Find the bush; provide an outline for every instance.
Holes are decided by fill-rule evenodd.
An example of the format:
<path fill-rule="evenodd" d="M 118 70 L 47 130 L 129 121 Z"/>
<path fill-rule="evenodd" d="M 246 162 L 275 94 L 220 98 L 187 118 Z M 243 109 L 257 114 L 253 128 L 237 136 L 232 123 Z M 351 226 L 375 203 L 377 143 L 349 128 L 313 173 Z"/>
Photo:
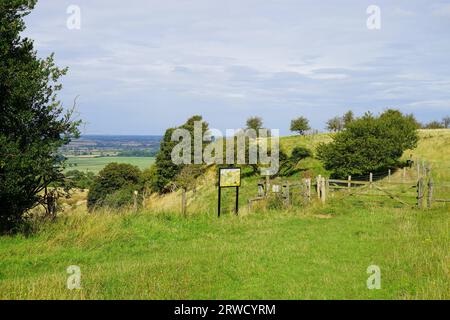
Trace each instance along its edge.
<path fill-rule="evenodd" d="M 126 187 L 125 187 L 107 195 L 103 201 L 101 206 L 115 209 L 119 209 L 125 207 L 130 207 L 133 203 L 133 193 L 141 187 L 138 185 L 131 185 Z"/>
<path fill-rule="evenodd" d="M 279 176 L 291 176 L 297 172 L 297 166 L 300 161 L 304 159 L 312 156 L 312 152 L 308 149 L 300 146 L 293 149 L 290 158 L 284 152 L 280 150 L 279 158 L 280 164 Z"/>
<path fill-rule="evenodd" d="M 304 159 L 312 156 L 312 153 L 308 148 L 299 146 L 300 147 L 295 147 L 292 151 L 291 156 L 290 158 L 292 162 L 298 163 L 300 161 Z"/>
<path fill-rule="evenodd" d="M 95 176 L 93 172 L 87 172 L 87 173 L 77 170 L 72 170 L 65 173 L 65 177 L 68 179 L 69 187 L 72 188 L 85 189 L 89 189 L 92 185 L 94 181 L 95 177 Z"/>
<path fill-rule="evenodd" d="M 88 194 L 87 205 L 89 210 L 91 210 L 96 206 L 102 206 L 106 204 L 106 198 L 115 203 L 112 195 L 121 190 L 130 190 L 130 188 L 137 190 L 141 190 L 141 171 L 135 166 L 128 164 L 109 163 L 104 169 L 100 171 L 98 175 L 95 179 Z M 116 197 L 121 198 L 122 194 L 117 193 Z M 116 202 L 121 203 L 123 199 L 119 201 Z"/>
<path fill-rule="evenodd" d="M 404 115 L 400 112 L 395 110 L 389 110 L 377 117 L 375 117 L 369 113 L 349 124 L 346 129 L 335 136 L 333 142 L 328 144 L 321 144 L 318 148 L 318 156 L 323 162 L 326 169 L 332 171 L 332 177 L 345 178 L 349 175 L 361 175 L 379 171 L 398 166 L 400 158 L 405 150 L 415 148 L 418 142 L 417 127 L 417 122 L 412 115 Z"/>

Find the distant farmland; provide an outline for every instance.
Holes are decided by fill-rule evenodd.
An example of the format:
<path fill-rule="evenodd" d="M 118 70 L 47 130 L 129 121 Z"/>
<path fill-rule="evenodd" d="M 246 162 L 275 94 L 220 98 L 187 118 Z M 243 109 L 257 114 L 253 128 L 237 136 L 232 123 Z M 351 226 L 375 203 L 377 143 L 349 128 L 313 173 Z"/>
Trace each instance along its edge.
<path fill-rule="evenodd" d="M 150 167 L 154 163 L 155 159 L 154 157 L 118 157 L 112 156 L 110 157 L 68 157 L 67 166 L 66 171 L 73 170 L 88 171 L 92 172 L 97 173 L 102 169 L 108 164 L 113 162 L 122 163 L 126 163 L 134 165 L 138 167 L 142 170 Z"/>

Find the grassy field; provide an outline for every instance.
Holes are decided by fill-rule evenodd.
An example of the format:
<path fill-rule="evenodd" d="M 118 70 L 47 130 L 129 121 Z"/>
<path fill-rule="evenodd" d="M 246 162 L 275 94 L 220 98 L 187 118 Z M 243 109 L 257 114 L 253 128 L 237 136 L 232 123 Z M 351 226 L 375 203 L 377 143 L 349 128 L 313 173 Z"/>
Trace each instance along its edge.
<path fill-rule="evenodd" d="M 155 161 L 155 157 L 120 157 L 113 156 L 109 157 L 69 157 L 67 163 L 68 165 L 65 171 L 72 170 L 88 171 L 92 172 L 97 173 L 102 169 L 109 163 L 115 162 L 120 163 L 126 163 L 134 165 L 138 167 L 142 170 L 149 168 Z"/>
<path fill-rule="evenodd" d="M 336 196 L 324 205 L 317 203 L 307 207 L 297 206 L 277 211 L 260 208 L 248 211 L 245 206 L 247 199 L 256 195 L 257 176 L 243 179 L 241 191 L 241 209 L 239 217 L 229 213 L 233 203 L 231 189 L 223 193 L 224 215 L 218 220 L 215 211 L 217 192 L 215 186 L 215 170 L 211 170 L 200 182 L 196 193 L 189 193 L 188 217 L 180 217 L 180 193 L 174 193 L 161 197 L 153 196 L 140 212 L 97 212 L 89 215 L 83 207 L 78 207 L 61 215 L 55 223 L 40 226 L 38 232 L 29 236 L 19 235 L 0 237 L 0 299 L 450 299 L 450 241 L 449 226 L 450 204 L 435 205 L 432 210 L 418 210 L 392 202 L 376 203 L 360 200 L 351 201 L 344 196 Z M 405 153 L 405 158 L 413 157 L 429 161 L 433 167 L 433 175 L 438 182 L 449 181 L 448 160 L 450 156 L 450 130 L 420 132 L 421 140 L 417 149 Z M 321 141 L 329 141 L 329 134 L 315 137 L 288 137 L 281 140 L 282 147 L 288 152 L 296 145 L 314 146 Z M 68 275 L 65 270 L 71 265 L 80 266 L 82 274 L 82 289 L 71 291 L 66 286 Z M 366 271 L 371 264 L 381 268 L 381 290 L 368 290 L 366 282 L 369 276 Z M 293 179 L 308 173 L 326 173 L 316 159 L 306 159 L 300 164 L 301 170 Z M 439 189 L 442 194 L 450 195 L 450 190 Z"/>
<path fill-rule="evenodd" d="M 335 203 L 302 211 L 280 212 L 259 212 L 255 214 L 239 216 L 225 215 L 219 220 L 212 214 L 197 215 L 186 219 L 174 214 L 156 215 L 146 211 L 136 214 L 126 213 L 118 215 L 77 213 L 61 218 L 56 224 L 47 226 L 38 235 L 28 238 L 20 236 L 2 238 L 0 245 L 0 298 L 5 299 L 420 299 L 449 299 L 449 228 L 448 211 L 439 209 L 431 212 L 410 211 L 367 206 L 357 207 Z M 80 266 L 82 274 L 82 290 L 69 291 L 66 287 L 66 268 L 71 265 Z M 365 272 L 370 264 L 381 267 L 381 290 L 369 290 L 365 284 L 369 275 Z"/>

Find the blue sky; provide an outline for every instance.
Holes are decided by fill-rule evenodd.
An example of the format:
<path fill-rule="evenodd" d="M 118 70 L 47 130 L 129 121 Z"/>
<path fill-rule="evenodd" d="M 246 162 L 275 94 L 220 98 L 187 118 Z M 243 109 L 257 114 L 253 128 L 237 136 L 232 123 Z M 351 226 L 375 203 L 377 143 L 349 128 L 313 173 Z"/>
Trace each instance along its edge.
<path fill-rule="evenodd" d="M 180 124 L 191 115 L 201 113 L 214 129 L 241 128 L 248 116 L 257 115 L 262 116 L 266 127 L 280 129 L 282 134 L 288 134 L 290 119 L 306 115 L 314 128 L 322 130 L 327 119 L 350 109 L 359 115 L 369 110 L 377 113 L 391 106 L 415 115 L 424 122 L 450 115 L 450 1 L 356 0 L 352 1 L 246 0 L 235 1 L 197 0 L 122 1 L 116 0 L 41 0 L 31 15 L 26 18 L 28 28 L 24 35 L 34 38 L 36 47 L 41 57 L 55 51 L 57 64 L 70 67 L 70 72 L 63 80 L 64 88 L 60 96 L 65 105 L 70 106 L 78 94 L 78 111 L 86 123 L 83 134 L 161 134 L 168 127 Z M 369 30 L 365 24 L 369 16 L 366 12 L 368 5 L 377 5 L 381 10 L 381 30 Z M 81 8 L 81 29 L 69 30 L 66 25 L 69 14 L 65 11 L 72 4 Z"/>

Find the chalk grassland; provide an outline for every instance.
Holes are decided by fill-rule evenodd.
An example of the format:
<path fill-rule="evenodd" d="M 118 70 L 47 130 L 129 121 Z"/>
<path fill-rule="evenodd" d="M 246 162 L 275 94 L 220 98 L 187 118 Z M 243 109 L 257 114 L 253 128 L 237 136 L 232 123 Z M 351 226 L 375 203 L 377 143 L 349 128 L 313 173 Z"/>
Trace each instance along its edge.
<path fill-rule="evenodd" d="M 216 216 L 216 170 L 212 169 L 200 180 L 196 192 L 189 192 L 187 217 L 180 216 L 180 193 L 175 193 L 162 197 L 150 197 L 144 208 L 137 213 L 100 211 L 89 215 L 83 207 L 76 207 L 61 215 L 56 223 L 40 226 L 40 231 L 28 237 L 19 235 L 0 238 L 0 298 L 5 299 L 360 299 L 450 299 L 450 275 L 449 204 L 440 204 L 429 210 L 418 210 L 393 202 L 377 203 L 347 199 L 338 195 L 323 205 L 316 203 L 308 207 L 299 205 L 286 209 L 270 210 L 256 207 L 250 212 L 246 207 L 246 200 L 256 195 L 258 177 L 247 177 L 242 180 L 240 216 L 235 216 L 230 212 L 233 207 L 233 190 L 224 190 L 223 195 L 224 214 L 218 220 Z M 449 180 L 446 161 L 450 160 L 449 130 L 439 132 L 422 131 L 419 147 L 411 153 L 433 163 L 433 176 L 440 181 Z M 82 273 L 82 289 L 71 291 L 66 286 L 67 277 L 66 268 L 71 265 L 79 265 Z M 307 139 L 324 141 L 330 139 L 329 134 L 316 137 L 288 137 L 281 140 L 282 147 L 288 152 L 295 146 L 303 144 L 314 146 Z M 291 179 L 296 180 L 308 172 L 315 174 L 325 171 L 316 159 L 306 159 L 300 163 L 298 172 Z M 371 264 L 381 268 L 381 290 L 368 290 L 366 282 L 369 275 L 366 271 Z M 405 159 L 412 155 L 405 152 Z"/>
<path fill-rule="evenodd" d="M 155 159 L 154 157 L 118 157 L 113 156 L 109 157 L 70 157 L 68 158 L 66 171 L 71 170 L 78 170 L 88 172 L 98 173 L 102 169 L 109 163 L 115 162 L 120 163 L 125 163 L 137 166 L 142 170 L 147 169 L 154 163 Z"/>

